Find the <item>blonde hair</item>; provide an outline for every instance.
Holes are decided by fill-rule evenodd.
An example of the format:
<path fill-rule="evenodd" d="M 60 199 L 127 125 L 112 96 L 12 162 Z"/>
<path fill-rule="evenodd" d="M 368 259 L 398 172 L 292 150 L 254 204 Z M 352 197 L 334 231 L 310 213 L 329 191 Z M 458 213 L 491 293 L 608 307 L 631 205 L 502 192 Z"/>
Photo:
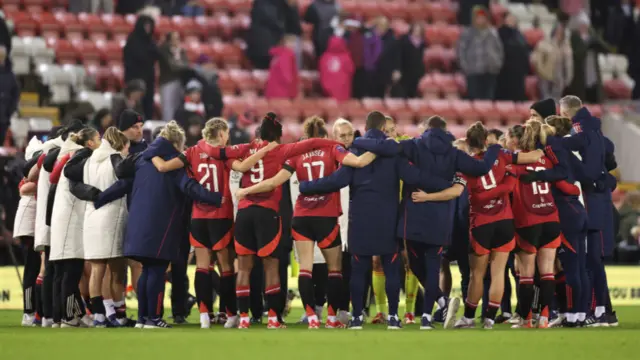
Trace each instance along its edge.
<path fill-rule="evenodd" d="M 107 128 L 103 136 L 103 140 L 106 140 L 110 144 L 113 149 L 117 151 L 121 151 L 129 143 L 129 139 L 120 131 L 116 127 L 112 126 L 112 127 Z"/>
<path fill-rule="evenodd" d="M 542 123 L 536 120 L 530 120 L 525 123 L 524 132 L 519 142 L 519 146 L 521 150 L 527 151 L 531 151 L 536 149 L 537 142 L 540 142 L 540 135 Z"/>
<path fill-rule="evenodd" d="M 562 137 L 570 134 L 572 127 L 572 122 L 570 118 L 554 115 L 553 115 L 546 118 L 545 121 L 546 123 L 555 129 L 555 134 Z"/>
<path fill-rule="evenodd" d="M 545 146 L 547 145 L 547 138 L 550 136 L 554 136 L 556 133 L 556 129 L 551 126 L 547 124 L 543 124 L 541 125 L 540 138 L 540 143 Z"/>
<path fill-rule="evenodd" d="M 84 128 L 77 133 L 73 133 L 69 135 L 69 138 L 78 145 L 85 146 L 87 142 L 93 139 L 98 134 L 97 130 L 96 130 L 92 128 Z"/>
<path fill-rule="evenodd" d="M 581 108 L 583 107 L 583 104 L 579 97 L 572 95 L 568 95 L 562 98 L 559 101 L 561 109 L 563 109 L 572 116 Z"/>
<path fill-rule="evenodd" d="M 325 120 L 318 116 L 313 116 L 308 118 L 304 122 L 303 127 L 303 131 L 306 138 L 316 138 L 323 137 L 327 136 L 327 132 L 325 128 Z"/>
<path fill-rule="evenodd" d="M 184 145 L 185 139 L 185 133 L 183 129 L 179 126 L 175 120 L 172 120 L 163 127 L 158 136 L 162 137 L 166 139 L 172 143 L 176 148 L 180 148 Z"/>
<path fill-rule="evenodd" d="M 353 126 L 351 122 L 343 118 L 338 118 L 333 125 L 332 132 L 335 134 L 338 128 L 342 126 L 348 126 L 353 129 Z"/>
<path fill-rule="evenodd" d="M 221 131 L 225 131 L 229 129 L 228 123 L 224 118 L 218 117 L 214 117 L 206 122 L 205 126 L 202 131 L 202 136 L 205 141 L 214 141 L 218 136 Z"/>

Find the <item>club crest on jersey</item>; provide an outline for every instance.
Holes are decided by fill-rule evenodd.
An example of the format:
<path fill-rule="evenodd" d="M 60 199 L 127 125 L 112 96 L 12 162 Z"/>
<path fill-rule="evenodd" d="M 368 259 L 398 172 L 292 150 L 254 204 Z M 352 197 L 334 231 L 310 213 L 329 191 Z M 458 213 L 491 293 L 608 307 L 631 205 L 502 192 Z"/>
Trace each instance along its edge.
<path fill-rule="evenodd" d="M 202 159 L 207 159 L 209 156 L 205 153 L 199 153 L 199 158 Z"/>
<path fill-rule="evenodd" d="M 338 146 L 340 145 L 336 146 L 336 150 L 341 153 L 346 153 L 346 149 L 342 146 Z"/>

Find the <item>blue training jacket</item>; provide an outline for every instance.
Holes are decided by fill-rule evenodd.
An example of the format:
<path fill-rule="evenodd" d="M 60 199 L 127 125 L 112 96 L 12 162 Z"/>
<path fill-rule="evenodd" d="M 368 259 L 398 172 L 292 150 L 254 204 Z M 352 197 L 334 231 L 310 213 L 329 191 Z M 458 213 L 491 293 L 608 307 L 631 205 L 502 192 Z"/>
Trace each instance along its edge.
<path fill-rule="evenodd" d="M 432 176 L 411 165 L 407 159 L 397 155 L 401 149 L 401 145 L 393 140 L 382 141 L 387 138 L 382 131 L 373 129 L 366 132 L 363 138 L 356 139 L 350 150 L 357 155 L 364 153 L 363 146 L 381 155 L 369 165 L 360 169 L 344 166 L 329 176 L 319 179 L 300 183 L 300 193 L 307 194 L 327 193 L 334 192 L 345 186 L 350 185 L 349 227 L 348 234 L 348 246 L 350 254 L 367 256 L 393 254 L 398 252 L 398 240 L 396 232 L 399 203 L 399 180 L 404 180 L 404 186 L 411 184 L 427 189 L 444 189 L 450 186 L 452 179 L 447 180 Z"/>

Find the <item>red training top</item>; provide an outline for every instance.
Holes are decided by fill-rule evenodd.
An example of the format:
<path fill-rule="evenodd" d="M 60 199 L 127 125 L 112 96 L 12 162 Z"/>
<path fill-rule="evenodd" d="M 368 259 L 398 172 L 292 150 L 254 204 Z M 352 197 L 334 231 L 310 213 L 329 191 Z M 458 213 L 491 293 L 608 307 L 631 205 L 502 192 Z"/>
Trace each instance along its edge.
<path fill-rule="evenodd" d="M 333 146 L 339 143 L 332 140 L 315 138 L 293 143 L 280 145 L 270 151 L 248 171 L 243 174 L 240 184 L 241 188 L 247 188 L 262 181 L 273 177 L 279 172 L 284 162 L 289 158 L 303 154 L 322 147 Z M 269 192 L 248 195 L 239 202 L 238 209 L 243 209 L 253 205 L 259 206 L 279 211 L 279 204 L 282 193 L 281 186 Z M 249 153 L 253 154 L 268 144 L 267 143 L 251 142 Z M 231 157 L 228 152 L 227 157 Z"/>
<path fill-rule="evenodd" d="M 338 163 L 342 163 L 343 160 L 348 154 L 347 150 L 341 145 L 336 145 L 331 147 L 326 147 L 303 154 L 294 158 L 288 159 L 282 167 L 292 173 L 295 172 L 299 181 L 308 181 L 322 178 L 331 174 L 338 169 Z M 314 216 L 321 217 L 338 217 L 342 214 L 340 196 L 340 192 L 333 192 L 333 193 L 318 195 L 306 195 L 300 194 L 297 199 L 294 210 L 294 217 Z"/>
<path fill-rule="evenodd" d="M 499 153 L 498 157 L 492 168 L 486 175 L 479 177 L 472 177 L 460 174 L 458 174 L 466 180 L 469 194 L 470 209 L 469 213 L 470 219 L 470 229 L 483 225 L 503 220 L 514 219 L 508 194 L 515 183 L 515 179 L 510 172 L 512 160 L 512 155 L 504 151 Z M 475 159 L 483 159 L 484 153 L 474 155 Z"/>

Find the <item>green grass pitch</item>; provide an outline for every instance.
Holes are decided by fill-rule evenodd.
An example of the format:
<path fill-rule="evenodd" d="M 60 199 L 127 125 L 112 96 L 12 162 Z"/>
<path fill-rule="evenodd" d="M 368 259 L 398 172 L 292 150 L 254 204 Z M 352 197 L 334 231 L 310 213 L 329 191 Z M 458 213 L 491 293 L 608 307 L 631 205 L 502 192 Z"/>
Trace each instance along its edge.
<path fill-rule="evenodd" d="M 199 329 L 197 312 L 188 319 L 195 323 L 168 329 L 145 330 L 137 329 L 49 329 L 20 327 L 21 311 L 0 310 L 0 360 L 16 360 L 85 359 L 90 360 L 115 359 L 200 359 L 204 360 L 213 359 L 356 359 L 360 360 L 379 359 L 435 359 L 516 359 L 609 360 L 640 359 L 640 306 L 618 306 L 617 310 L 621 325 L 616 328 L 577 329 L 516 330 L 502 324 L 491 331 L 481 329 L 420 331 L 416 324 L 397 331 L 387 331 L 385 326 L 368 324 L 360 331 L 322 329 L 313 331 L 307 330 L 305 325 L 295 325 L 301 314 L 301 309 L 296 309 L 288 318 L 289 328 L 281 330 L 266 330 L 265 326 L 254 326 L 248 330 L 224 329 L 218 325 L 206 330 Z"/>

